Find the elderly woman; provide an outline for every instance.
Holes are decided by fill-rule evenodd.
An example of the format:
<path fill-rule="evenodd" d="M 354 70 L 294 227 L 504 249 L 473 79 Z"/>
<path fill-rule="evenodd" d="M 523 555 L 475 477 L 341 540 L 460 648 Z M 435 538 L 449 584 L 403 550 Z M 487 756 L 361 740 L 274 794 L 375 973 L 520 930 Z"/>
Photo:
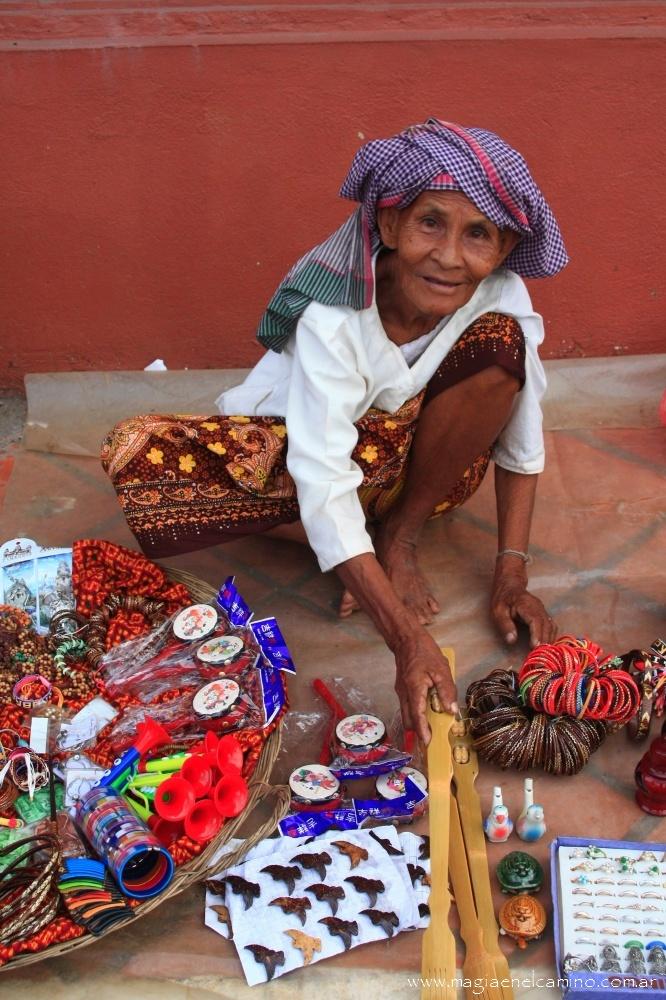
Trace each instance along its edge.
<path fill-rule="evenodd" d="M 335 569 L 345 588 L 339 613 L 344 616 L 358 606 L 368 613 L 396 658 L 396 687 L 405 724 L 428 741 L 425 707 L 428 688 L 435 687 L 446 710 L 456 711 L 456 695 L 448 664 L 425 627 L 440 608 L 417 563 L 417 543 L 426 519 L 462 505 L 480 484 L 491 458 L 494 462 L 499 542 L 490 603 L 493 620 L 506 642 L 516 641 L 518 622 L 528 626 L 532 645 L 555 638 L 555 626 L 540 600 L 527 591 L 527 553 L 537 478 L 544 462 L 540 404 L 546 379 L 536 351 L 545 333 L 521 278 L 555 275 L 568 262 L 557 224 L 521 156 L 492 132 L 431 119 L 388 139 L 369 142 L 357 152 L 340 194 L 362 204 L 341 228 L 299 260 L 278 287 L 259 326 L 258 339 L 269 349 L 242 384 L 220 395 L 216 417 L 143 416 L 117 426 L 104 443 L 103 458 L 133 531 L 147 554 L 166 555 L 265 531 L 309 541 L 323 571 Z"/>

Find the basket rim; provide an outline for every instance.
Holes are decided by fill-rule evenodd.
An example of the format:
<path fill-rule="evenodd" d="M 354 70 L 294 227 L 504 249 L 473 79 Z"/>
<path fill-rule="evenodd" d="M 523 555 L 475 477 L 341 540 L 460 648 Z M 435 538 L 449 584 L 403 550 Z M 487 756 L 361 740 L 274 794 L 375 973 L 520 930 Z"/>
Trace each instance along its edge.
<path fill-rule="evenodd" d="M 282 718 L 264 742 L 257 764 L 249 784 L 250 796 L 247 805 L 241 814 L 223 825 L 219 833 L 210 842 L 202 852 L 183 865 L 178 867 L 172 881 L 166 890 L 153 898 L 143 901 L 134 909 L 132 918 L 114 925 L 98 936 L 88 932 L 77 938 L 68 941 L 56 943 L 40 951 L 22 953 L 0 965 L 0 972 L 12 971 L 43 960 L 60 957 L 80 948 L 88 946 L 131 924 L 134 919 L 139 919 L 158 907 L 162 902 L 177 895 L 206 876 L 208 864 L 213 856 L 231 839 L 247 820 L 258 803 L 271 788 L 269 778 L 280 749 Z M 209 603 L 215 600 L 217 592 L 212 586 L 189 572 L 171 567 L 161 566 L 168 577 L 175 582 L 184 584 L 194 599 L 201 603 Z M 285 811 L 287 803 L 281 789 L 277 786 L 278 800 L 270 819 L 259 828 L 262 838 L 274 829 L 281 814 Z"/>

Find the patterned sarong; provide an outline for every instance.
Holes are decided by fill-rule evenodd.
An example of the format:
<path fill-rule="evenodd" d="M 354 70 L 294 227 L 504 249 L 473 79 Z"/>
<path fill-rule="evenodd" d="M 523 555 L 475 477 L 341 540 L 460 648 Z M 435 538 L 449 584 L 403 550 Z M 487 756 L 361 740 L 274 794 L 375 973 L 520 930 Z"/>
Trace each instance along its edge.
<path fill-rule="evenodd" d="M 147 556 L 156 557 L 196 550 L 299 520 L 299 511 L 295 485 L 286 467 L 287 431 L 283 418 L 213 415 L 141 415 L 119 423 L 103 441 L 102 462 L 114 485 L 129 525 Z M 393 414 L 372 408 L 356 424 L 359 439 L 351 456 L 364 474 L 359 496 L 369 522 L 380 520 L 399 496 L 406 480 L 409 453 L 422 405 L 452 385 L 492 365 L 502 365 L 524 383 L 524 341 L 517 321 L 502 315 L 487 313 L 466 329 L 442 363 L 427 387 Z M 477 489 L 487 469 L 491 451 L 486 451 L 476 459 L 447 497 L 436 506 L 433 517 L 462 505 Z"/>

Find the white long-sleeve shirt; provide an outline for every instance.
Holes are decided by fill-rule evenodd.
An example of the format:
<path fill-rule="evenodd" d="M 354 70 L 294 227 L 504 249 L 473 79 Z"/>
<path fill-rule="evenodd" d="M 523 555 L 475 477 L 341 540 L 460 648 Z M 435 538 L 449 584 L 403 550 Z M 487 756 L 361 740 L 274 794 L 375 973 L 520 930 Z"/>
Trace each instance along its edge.
<path fill-rule="evenodd" d="M 542 318 L 534 311 L 522 278 L 503 267 L 482 281 L 471 300 L 447 319 L 426 349 L 410 367 L 399 347 L 390 340 L 382 325 L 374 298 L 370 307 L 362 310 L 311 303 L 300 318 L 296 331 L 280 354 L 269 350 L 240 385 L 224 392 L 216 401 L 221 414 L 282 417 L 286 420 L 288 445 L 287 466 L 296 486 L 301 518 L 310 543 L 324 572 L 359 554 L 374 551 L 357 492 L 364 476 L 351 457 L 358 436 L 354 423 L 373 406 L 392 413 L 423 389 L 466 327 L 486 312 L 496 312 L 515 317 L 523 332 L 526 346 L 526 382 L 514 401 L 510 418 L 494 447 L 492 457 L 497 464 L 510 471 L 532 475 L 543 470 L 544 451 L 540 402 L 547 383 L 537 350 L 544 337 Z"/>

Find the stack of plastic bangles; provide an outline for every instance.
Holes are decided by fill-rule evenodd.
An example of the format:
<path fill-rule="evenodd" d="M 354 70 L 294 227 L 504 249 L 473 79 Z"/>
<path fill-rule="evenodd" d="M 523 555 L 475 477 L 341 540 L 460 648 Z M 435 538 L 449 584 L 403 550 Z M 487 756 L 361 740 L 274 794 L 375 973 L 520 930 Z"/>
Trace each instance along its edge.
<path fill-rule="evenodd" d="M 580 719 L 584 718 L 621 725 L 629 721 L 638 711 L 641 697 L 637 684 L 627 671 L 618 666 L 619 661 L 603 654 L 599 646 L 587 639 L 564 635 L 552 644 L 543 644 L 537 647 L 527 656 L 519 673 L 520 699 L 535 711 L 554 716 L 565 715 Z"/>

